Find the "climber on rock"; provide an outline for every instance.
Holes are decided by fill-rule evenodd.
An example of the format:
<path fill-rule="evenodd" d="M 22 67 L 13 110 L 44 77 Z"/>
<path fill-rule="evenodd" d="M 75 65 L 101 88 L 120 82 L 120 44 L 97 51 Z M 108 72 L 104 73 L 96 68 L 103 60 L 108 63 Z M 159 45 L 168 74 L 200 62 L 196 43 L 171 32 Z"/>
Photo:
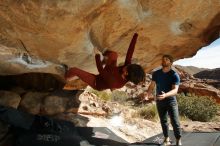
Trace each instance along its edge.
<path fill-rule="evenodd" d="M 81 80 L 85 82 L 94 89 L 101 91 L 101 90 L 110 89 L 112 90 L 123 87 L 128 81 L 132 82 L 135 84 L 137 84 L 144 81 L 145 79 L 145 73 L 143 69 L 140 65 L 136 64 L 131 64 L 131 61 L 134 50 L 138 35 L 139 34 L 135 33 L 131 41 L 127 52 L 126 57 L 124 64 L 125 65 L 119 66 L 117 66 L 117 58 L 118 56 L 116 52 L 108 50 L 103 53 L 104 59 L 102 62 L 100 58 L 100 54 L 96 54 L 95 56 L 97 69 L 98 69 L 99 74 L 96 75 L 85 71 L 75 67 L 68 69 L 68 70 L 65 75 L 65 78 L 68 82 L 72 78 L 76 76 L 80 78 Z M 103 61 L 105 65 L 103 68 Z"/>

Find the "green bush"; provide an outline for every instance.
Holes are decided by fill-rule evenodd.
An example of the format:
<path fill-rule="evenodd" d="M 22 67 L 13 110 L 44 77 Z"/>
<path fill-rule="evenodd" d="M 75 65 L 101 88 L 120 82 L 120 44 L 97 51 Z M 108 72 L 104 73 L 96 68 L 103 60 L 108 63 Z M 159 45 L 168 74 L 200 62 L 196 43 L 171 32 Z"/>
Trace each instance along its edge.
<path fill-rule="evenodd" d="M 158 117 L 157 111 L 156 104 L 152 104 L 148 105 L 146 107 L 146 105 L 142 107 L 137 110 L 137 115 L 138 115 L 143 118 L 146 119 L 156 119 L 154 118 Z"/>
<path fill-rule="evenodd" d="M 112 93 L 112 101 L 123 102 L 125 102 L 129 97 L 129 96 L 126 92 L 117 90 L 114 90 Z"/>
<path fill-rule="evenodd" d="M 186 95 L 182 94 L 178 94 L 177 97 L 179 107 L 179 111 L 181 116 L 185 116 L 190 119 L 196 121 L 200 121 L 205 122 L 209 121 L 216 116 L 218 110 L 218 106 L 217 104 L 212 98 L 204 96 L 198 96 L 191 94 Z"/>
<path fill-rule="evenodd" d="M 93 93 L 101 99 L 107 101 L 111 101 L 109 100 L 113 101 L 122 102 L 126 101 L 129 97 L 127 93 L 123 91 L 115 90 L 113 92 L 109 93 L 105 91 L 99 91 L 92 89 L 91 88 L 89 92 Z"/>
<path fill-rule="evenodd" d="M 107 93 L 106 91 L 100 91 L 92 89 L 91 88 L 90 92 L 93 93 L 101 99 L 107 101 L 111 100 L 111 95 L 112 97 L 111 93 Z"/>

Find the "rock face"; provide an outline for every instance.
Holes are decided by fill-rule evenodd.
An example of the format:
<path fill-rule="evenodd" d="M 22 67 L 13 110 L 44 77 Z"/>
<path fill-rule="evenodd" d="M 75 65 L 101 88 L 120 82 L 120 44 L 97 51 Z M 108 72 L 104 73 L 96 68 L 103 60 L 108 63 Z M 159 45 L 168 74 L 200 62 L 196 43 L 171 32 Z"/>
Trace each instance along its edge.
<path fill-rule="evenodd" d="M 220 68 L 215 68 L 217 69 L 207 70 L 206 70 L 196 73 L 194 76 L 197 78 L 203 79 L 207 84 L 211 85 L 220 90 L 220 75 L 219 77 L 220 72 Z"/>
<path fill-rule="evenodd" d="M 181 93 L 187 94 L 188 93 L 194 94 L 198 96 L 207 96 L 211 97 L 218 103 L 220 103 L 220 91 L 217 85 L 218 85 L 219 82 L 215 82 L 215 80 L 201 79 L 196 78 L 185 71 L 183 71 L 187 69 L 184 69 L 178 66 L 176 66 L 177 72 L 179 73 L 181 80 L 181 84 L 180 84 L 178 92 Z M 217 86 L 212 86 L 215 85 Z"/>
<path fill-rule="evenodd" d="M 175 68 L 179 68 L 179 69 L 184 71 L 190 75 L 194 76 L 196 74 L 205 70 L 209 70 L 206 68 L 200 68 L 192 66 L 185 66 L 175 65 Z"/>
<path fill-rule="evenodd" d="M 46 90 L 62 89 L 64 85 L 62 78 L 57 75 L 52 75 L 48 73 L 24 73 L 26 74 L 10 75 L 4 76 L 0 76 L 0 89 L 10 89 L 16 87 L 20 87 L 24 89 L 31 89 L 39 91 Z"/>
<path fill-rule="evenodd" d="M 190 80 L 191 81 L 186 81 L 182 82 L 179 88 L 179 93 L 183 92 L 184 93 L 189 93 L 194 94 L 198 96 L 207 96 L 211 97 L 218 103 L 220 103 L 220 91 L 212 86 L 206 84 L 202 81 Z"/>
<path fill-rule="evenodd" d="M 16 108 L 19 106 L 21 98 L 19 95 L 13 92 L 8 91 L 0 90 L 0 105 L 3 105 L 11 107 Z"/>
<path fill-rule="evenodd" d="M 220 68 L 216 68 L 216 69 L 209 70 L 205 70 L 197 73 L 194 75 L 196 78 L 205 79 L 211 79 L 220 81 L 220 75 L 219 77 L 220 73 Z"/>
<path fill-rule="evenodd" d="M 118 52 L 119 56 L 118 63 L 123 63 L 128 46 L 134 32 L 138 32 L 139 36 L 133 58 L 134 61 L 139 63 L 145 68 L 147 72 L 154 68 L 160 64 L 160 59 L 163 53 L 171 54 L 177 59 L 193 56 L 199 48 L 207 45 L 219 37 L 220 25 L 220 0 L 200 1 L 190 1 L 181 0 L 177 1 L 163 0 L 159 1 L 147 0 L 97 0 L 89 1 L 85 0 L 65 1 L 61 0 L 51 1 L 52 0 L 36 1 L 32 0 L 26 1 L 0 0 L 0 7 L 0 75 L 13 75 L 25 73 L 35 72 L 55 74 L 62 78 L 64 73 L 63 63 L 71 67 L 77 67 L 93 73 L 97 73 L 94 57 L 95 48 L 102 53 L 106 49 L 110 49 Z"/>

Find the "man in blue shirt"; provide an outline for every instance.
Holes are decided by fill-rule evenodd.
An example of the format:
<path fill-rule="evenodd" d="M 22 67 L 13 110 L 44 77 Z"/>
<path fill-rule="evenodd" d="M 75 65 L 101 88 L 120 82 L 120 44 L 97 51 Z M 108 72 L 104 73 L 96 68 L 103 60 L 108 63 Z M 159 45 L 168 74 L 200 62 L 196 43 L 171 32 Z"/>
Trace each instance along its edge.
<path fill-rule="evenodd" d="M 169 129 L 168 122 L 168 113 L 170 118 L 176 140 L 176 144 L 177 146 L 182 145 L 181 142 L 181 131 L 179 119 L 178 105 L 177 102 L 175 94 L 176 95 L 177 94 L 180 82 L 180 79 L 178 74 L 171 68 L 173 61 L 173 60 L 172 56 L 168 55 L 164 55 L 162 58 L 162 69 L 160 69 L 154 72 L 152 76 L 152 80 L 148 89 L 147 92 L 146 98 L 148 98 L 153 91 L 156 84 L 156 103 L 159 116 L 164 137 L 164 145 L 168 145 L 170 142 L 168 134 Z"/>

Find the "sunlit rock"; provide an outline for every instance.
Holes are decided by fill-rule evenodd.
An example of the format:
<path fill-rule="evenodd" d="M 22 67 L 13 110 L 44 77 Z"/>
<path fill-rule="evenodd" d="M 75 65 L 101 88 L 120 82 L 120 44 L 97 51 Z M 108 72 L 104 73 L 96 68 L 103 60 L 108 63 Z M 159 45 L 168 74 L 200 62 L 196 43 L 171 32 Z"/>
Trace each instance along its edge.
<path fill-rule="evenodd" d="M 48 0 L 40 1 L 21 1 L 1 0 L 0 5 L 0 75 L 8 75 L 35 72 L 54 74 L 58 76 L 60 80 L 64 82 L 64 78 L 65 68 L 63 64 L 73 67 L 78 67 L 92 73 L 97 73 L 94 57 L 96 50 L 102 52 L 107 49 L 117 51 L 119 55 L 118 64 L 123 63 L 128 46 L 134 32 L 138 32 L 139 36 L 133 57 L 133 61 L 140 63 L 145 69 L 148 72 L 160 64 L 160 58 L 164 53 L 173 55 L 175 59 L 193 56 L 201 47 L 207 45 L 219 37 L 220 25 L 220 4 L 219 0 L 202 1 L 188 1 L 182 0 L 176 1 L 162 0 L 158 1 L 148 0 L 96 0 L 90 1 L 84 0 L 66 1 L 60 0 L 52 1 Z"/>

